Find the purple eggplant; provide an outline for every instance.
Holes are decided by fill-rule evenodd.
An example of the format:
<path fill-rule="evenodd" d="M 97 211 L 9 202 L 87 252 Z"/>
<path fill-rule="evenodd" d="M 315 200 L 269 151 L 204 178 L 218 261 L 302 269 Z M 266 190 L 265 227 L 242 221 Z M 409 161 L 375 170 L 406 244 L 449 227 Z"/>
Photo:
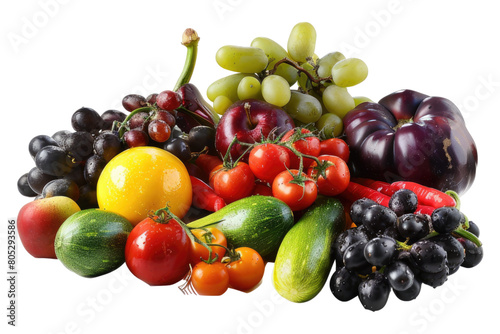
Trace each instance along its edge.
<path fill-rule="evenodd" d="M 181 107 L 177 109 L 176 124 L 180 127 L 182 131 L 188 133 L 191 128 L 200 125 L 206 125 L 215 128 L 216 124 L 218 123 L 219 117 L 210 105 L 205 101 L 197 87 L 193 84 L 187 83 L 177 89 L 177 93 L 181 96 L 182 102 Z"/>
<path fill-rule="evenodd" d="M 409 90 L 401 90 L 382 98 L 378 103 L 366 102 L 358 105 L 343 118 L 346 140 L 350 148 L 350 161 L 352 174 L 359 177 L 364 177 L 391 182 L 399 180 L 413 181 L 443 191 L 452 190 L 460 194 L 464 193 L 472 184 L 475 178 L 478 155 L 475 143 L 466 127 L 464 119 L 459 110 L 450 100 L 440 97 L 433 97 Z"/>

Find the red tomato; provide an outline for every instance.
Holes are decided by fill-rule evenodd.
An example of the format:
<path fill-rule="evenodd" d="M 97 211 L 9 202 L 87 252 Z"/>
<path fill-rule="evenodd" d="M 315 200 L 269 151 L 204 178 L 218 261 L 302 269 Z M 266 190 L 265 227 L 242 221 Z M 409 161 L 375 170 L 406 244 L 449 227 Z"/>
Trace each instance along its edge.
<path fill-rule="evenodd" d="M 320 146 L 321 150 L 319 155 L 333 155 L 339 157 L 347 163 L 350 155 L 350 151 L 348 146 L 346 142 L 339 138 L 332 138 L 321 141 Z"/>
<path fill-rule="evenodd" d="M 243 291 L 248 291 L 256 287 L 261 281 L 264 275 L 265 267 L 265 263 L 259 253 L 253 249 L 248 247 L 241 247 L 234 250 L 239 258 L 226 264 L 229 274 L 229 286 L 232 288 Z"/>
<path fill-rule="evenodd" d="M 304 173 L 299 174 L 298 170 L 293 169 L 291 170 L 282 172 L 276 176 L 273 182 L 272 187 L 273 196 L 283 201 L 294 211 L 302 210 L 310 206 L 317 198 L 317 188 L 316 183 L 312 180 Z M 300 184 L 295 183 L 299 179 Z"/>
<path fill-rule="evenodd" d="M 191 246 L 190 240 L 183 228 L 173 219 L 163 223 L 156 222 L 157 217 L 148 217 L 136 225 L 131 232 L 128 237 L 125 249 L 125 257 L 127 266 L 134 275 L 145 282 L 151 285 L 170 285 L 175 283 L 185 277 L 189 270 L 189 266 Z"/>
<path fill-rule="evenodd" d="M 227 205 L 230 203 L 248 196 L 251 194 L 254 186 L 255 178 L 248 164 L 244 162 L 239 162 L 232 168 L 228 169 L 220 165 L 212 170 L 210 178 L 210 184 L 216 194 L 223 198 Z"/>
<path fill-rule="evenodd" d="M 257 181 L 256 182 L 252 192 L 252 195 L 271 196 L 273 196 L 271 187 L 266 183 L 265 183 Z"/>
<path fill-rule="evenodd" d="M 228 270 L 224 264 L 220 262 L 216 262 L 209 264 L 203 261 L 202 261 L 194 266 L 191 278 L 191 283 L 193 287 L 199 295 L 210 295 L 212 296 L 221 295 L 226 292 L 229 287 L 229 275 Z"/>
<path fill-rule="evenodd" d="M 208 227 L 206 232 L 204 229 L 192 229 L 191 231 L 196 238 L 203 242 L 207 244 L 219 244 L 225 247 L 214 246 L 210 246 L 212 250 L 212 259 L 217 255 L 218 261 L 220 262 L 226 251 L 227 241 L 223 233 L 218 229 L 214 227 Z M 191 240 L 191 264 L 194 265 L 203 260 L 208 260 L 209 252 L 207 248 L 201 244 Z"/>
<path fill-rule="evenodd" d="M 330 196 L 334 196 L 339 194 L 346 190 L 350 180 L 350 171 L 345 161 L 338 156 L 328 155 L 322 155 L 317 158 L 322 162 L 326 161 L 324 172 L 325 176 L 322 176 L 317 168 L 316 162 L 313 162 L 307 172 L 308 176 L 316 180 L 319 194 Z"/>
<path fill-rule="evenodd" d="M 248 163 L 255 177 L 260 180 L 271 183 L 276 175 L 290 167 L 290 156 L 287 149 L 285 147 L 274 144 L 267 143 L 256 146 L 250 151 Z"/>
<path fill-rule="evenodd" d="M 311 136 L 313 135 L 294 141 L 292 145 L 296 150 L 303 154 L 304 154 L 316 157 L 320 155 L 320 140 L 315 136 Z M 292 169 L 298 169 L 300 162 L 300 158 L 290 150 L 288 150 L 290 157 L 291 164 L 290 167 Z M 281 141 L 284 142 L 291 140 L 294 140 L 293 136 L 296 136 L 296 129 L 291 129 L 282 137 Z M 314 160 L 307 158 L 303 158 L 303 165 L 306 169 Z M 301 128 L 301 134 L 311 134 L 311 131 Z"/>

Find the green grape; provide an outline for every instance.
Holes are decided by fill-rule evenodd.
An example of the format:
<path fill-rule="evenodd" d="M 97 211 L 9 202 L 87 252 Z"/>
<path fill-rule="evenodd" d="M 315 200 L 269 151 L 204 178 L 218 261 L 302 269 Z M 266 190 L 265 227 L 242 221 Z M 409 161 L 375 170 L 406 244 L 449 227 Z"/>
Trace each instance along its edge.
<path fill-rule="evenodd" d="M 219 115 L 223 115 L 225 112 L 233 103 L 228 97 L 223 95 L 218 95 L 213 102 L 213 108 Z"/>
<path fill-rule="evenodd" d="M 247 76 L 242 79 L 239 83 L 237 89 L 237 93 L 239 100 L 252 99 L 260 99 L 261 95 L 261 85 L 260 81 L 256 78 L 252 76 Z"/>
<path fill-rule="evenodd" d="M 287 51 L 280 45 L 274 41 L 268 38 L 262 37 L 257 37 L 251 42 L 251 46 L 259 48 L 263 50 L 268 58 L 269 64 L 268 62 L 267 70 L 273 69 L 276 62 L 280 60 L 288 57 Z M 274 74 L 284 77 L 287 81 L 291 87 L 297 80 L 298 75 L 297 71 L 293 66 L 286 64 L 280 64 Z"/>
<path fill-rule="evenodd" d="M 287 81 L 283 77 L 276 75 L 270 75 L 265 77 L 261 84 L 262 95 L 265 101 L 274 105 L 281 107 L 287 104 L 290 100 L 291 96 L 291 92 L 290 87 Z"/>
<path fill-rule="evenodd" d="M 297 24 L 293 27 L 289 37 L 287 45 L 288 53 L 292 59 L 300 63 L 306 62 L 308 57 L 312 58 L 314 55 L 315 46 L 316 42 L 316 32 L 314 27 L 310 23 L 306 22 L 302 22 Z"/>
<path fill-rule="evenodd" d="M 355 96 L 357 97 L 353 97 L 353 98 L 355 105 L 356 106 L 357 106 L 362 103 L 367 102 L 373 102 L 372 100 L 367 97 L 361 96 Z"/>
<path fill-rule="evenodd" d="M 290 100 L 283 108 L 292 118 L 306 124 L 316 122 L 321 117 L 322 113 L 322 107 L 320 101 L 312 95 L 306 94 L 296 91 L 291 91 L 291 96 Z"/>
<path fill-rule="evenodd" d="M 207 96 L 212 103 L 215 99 L 215 98 L 221 95 L 228 97 L 231 101 L 236 102 L 238 99 L 237 89 L 240 81 L 244 78 L 248 76 L 252 76 L 256 77 L 256 74 L 237 73 L 219 79 L 211 84 L 207 89 Z"/>
<path fill-rule="evenodd" d="M 355 107 L 354 100 L 347 90 L 346 88 L 333 85 L 327 86 L 323 92 L 322 98 L 324 105 L 328 112 L 335 114 L 342 119 L 346 113 Z"/>
<path fill-rule="evenodd" d="M 316 126 L 320 132 L 321 131 L 326 139 L 331 138 L 338 137 L 343 131 L 343 124 L 342 119 L 338 116 L 334 114 L 330 113 L 325 113 L 327 114 L 322 115 L 316 123 Z"/>
<path fill-rule="evenodd" d="M 368 74 L 368 68 L 364 61 L 360 59 L 356 58 L 347 58 L 336 63 L 332 68 L 331 72 L 333 81 L 337 86 L 344 87 L 350 87 L 358 84 L 365 80 Z"/>
<path fill-rule="evenodd" d="M 268 59 L 264 51 L 261 49 L 253 47 L 244 47 L 240 46 L 226 45 L 219 49 L 216 54 L 216 62 L 223 68 L 234 72 L 257 73 L 263 71 L 268 66 Z"/>
<path fill-rule="evenodd" d="M 338 52 L 331 52 L 319 59 L 317 73 L 319 77 L 326 78 L 330 76 L 331 76 L 332 68 L 335 64 L 341 60 L 345 60 L 345 56 L 342 53 Z"/>
<path fill-rule="evenodd" d="M 297 82 L 300 88 L 307 92 L 311 89 L 311 85 L 308 83 L 309 78 L 305 73 L 301 71 L 298 75 L 298 79 Z M 304 69 L 308 71 L 307 72 L 314 76 L 315 76 L 314 66 L 307 62 L 305 63 L 300 66 Z"/>

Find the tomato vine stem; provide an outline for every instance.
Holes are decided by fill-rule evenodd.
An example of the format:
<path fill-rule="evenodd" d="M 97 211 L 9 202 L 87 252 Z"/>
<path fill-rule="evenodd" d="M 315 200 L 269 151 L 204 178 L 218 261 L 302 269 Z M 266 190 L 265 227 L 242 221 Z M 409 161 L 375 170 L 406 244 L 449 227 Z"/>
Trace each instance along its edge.
<path fill-rule="evenodd" d="M 218 254 L 212 259 L 212 248 L 206 243 L 197 238 L 191 231 L 191 228 L 186 225 L 181 219 L 171 212 L 168 205 L 164 206 L 166 207 L 160 209 L 155 212 L 155 215 L 159 216 L 161 215 L 168 222 L 171 218 L 180 225 L 191 240 L 205 247 L 209 251 L 209 255 L 207 260 L 203 259 L 202 260 L 207 263 L 210 264 L 218 260 Z M 196 227 L 196 229 L 205 228 L 206 226 L 201 227 Z M 219 222 L 215 222 L 208 225 L 213 225 Z M 167 215 L 166 217 L 164 216 L 165 212 Z M 217 246 L 222 246 L 221 244 Z"/>

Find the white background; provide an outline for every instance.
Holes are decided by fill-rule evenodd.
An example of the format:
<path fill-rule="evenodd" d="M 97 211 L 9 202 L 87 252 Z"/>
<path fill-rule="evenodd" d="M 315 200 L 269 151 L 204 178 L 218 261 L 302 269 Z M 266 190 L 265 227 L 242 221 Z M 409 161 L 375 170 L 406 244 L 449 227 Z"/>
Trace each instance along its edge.
<path fill-rule="evenodd" d="M 56 260 L 35 259 L 26 253 L 18 240 L 19 273 L 17 290 L 18 326 L 14 329 L 7 325 L 7 283 L 2 277 L 0 287 L 1 331 L 11 333 L 110 333 L 131 332 L 280 333 L 329 332 L 412 333 L 454 331 L 462 333 L 476 329 L 497 315 L 495 306 L 500 293 L 495 282 L 499 274 L 495 244 L 499 234 L 496 192 L 498 188 L 496 157 L 498 150 L 496 143 L 500 80 L 498 37 L 500 26 L 494 1 L 369 0 L 361 1 L 268 1 L 220 0 L 176 1 L 111 1 L 27 0 L 2 2 L 0 10 L 2 58 L 0 65 L 2 177 L 0 276 L 6 277 L 6 224 L 29 199 L 17 194 L 17 178 L 35 165 L 26 149 L 30 139 L 37 134 L 52 134 L 61 129 L 71 129 L 70 114 L 84 105 L 100 111 L 120 107 L 121 98 L 128 93 L 147 94 L 173 88 L 183 64 L 186 49 L 180 44 L 181 33 L 188 27 L 196 29 L 201 37 L 197 67 L 192 80 L 203 93 L 212 81 L 228 74 L 216 64 L 214 54 L 224 44 L 249 45 L 254 37 L 263 36 L 271 38 L 285 46 L 291 29 L 297 22 L 308 21 L 314 25 L 318 34 L 316 52 L 319 56 L 338 50 L 365 60 L 371 70 L 367 80 L 350 91 L 354 95 L 365 95 L 376 100 L 398 89 L 406 88 L 449 98 L 460 106 L 479 151 L 479 162 L 475 184 L 462 198 L 462 211 L 480 226 L 485 255 L 483 262 L 475 269 L 461 269 L 442 287 L 435 289 L 425 286 L 416 301 L 402 303 L 392 294 L 384 310 L 376 312 L 365 311 L 357 299 L 344 304 L 334 299 L 327 286 L 312 302 L 294 304 L 277 297 L 272 285 L 272 265 L 268 266 L 262 286 L 250 294 L 231 291 L 220 297 L 183 296 L 177 287 L 151 287 L 131 275 L 125 266 L 107 276 L 91 279 L 82 278 L 67 270 Z"/>

